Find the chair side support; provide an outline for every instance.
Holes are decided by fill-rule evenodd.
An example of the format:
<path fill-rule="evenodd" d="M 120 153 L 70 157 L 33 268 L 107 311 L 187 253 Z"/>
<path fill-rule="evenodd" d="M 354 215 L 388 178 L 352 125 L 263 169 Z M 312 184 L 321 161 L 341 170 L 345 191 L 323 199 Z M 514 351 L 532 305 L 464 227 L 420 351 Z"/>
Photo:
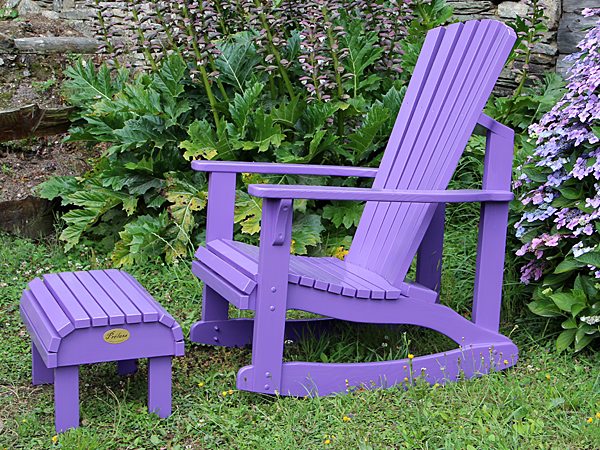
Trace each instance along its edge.
<path fill-rule="evenodd" d="M 206 243 L 216 239 L 233 239 L 233 233 L 235 199 L 236 173 L 218 172 L 211 172 L 209 175 L 209 185 L 207 211 L 207 220 Z M 229 303 L 205 283 L 203 291 L 203 299 L 201 317 L 203 321 L 216 320 L 226 320 L 228 316 Z"/>
<path fill-rule="evenodd" d="M 509 202 L 483 202 L 481 206 L 473 304 L 473 323 L 492 331 L 498 331 L 499 325 L 502 295 L 503 270 L 506 242 Z M 486 147 L 482 189 L 495 189 L 510 190 L 514 141 L 514 131 L 483 114 L 479 123 L 487 128 Z"/>

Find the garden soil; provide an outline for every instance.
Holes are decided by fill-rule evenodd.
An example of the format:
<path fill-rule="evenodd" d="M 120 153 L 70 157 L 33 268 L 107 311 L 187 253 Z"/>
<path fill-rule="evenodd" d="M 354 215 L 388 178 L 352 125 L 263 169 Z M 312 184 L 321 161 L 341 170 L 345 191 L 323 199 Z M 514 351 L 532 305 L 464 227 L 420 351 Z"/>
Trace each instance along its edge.
<path fill-rule="evenodd" d="M 64 134 L 0 143 L 0 209 L 3 201 L 22 200 L 31 195 L 39 184 L 54 176 L 79 175 L 89 169 L 91 160 L 98 155 L 99 150 L 88 149 L 82 144 L 63 143 Z M 67 105 L 62 92 L 63 71 L 72 64 L 76 57 L 63 55 L 5 54 L 0 46 L 0 111 L 20 108 L 27 105 L 36 104 L 42 108 L 55 108 Z M 84 36 L 63 21 L 49 19 L 41 15 L 29 15 L 25 19 L 9 20 L 0 20 L 0 41 L 11 38 L 46 37 L 79 37 Z"/>

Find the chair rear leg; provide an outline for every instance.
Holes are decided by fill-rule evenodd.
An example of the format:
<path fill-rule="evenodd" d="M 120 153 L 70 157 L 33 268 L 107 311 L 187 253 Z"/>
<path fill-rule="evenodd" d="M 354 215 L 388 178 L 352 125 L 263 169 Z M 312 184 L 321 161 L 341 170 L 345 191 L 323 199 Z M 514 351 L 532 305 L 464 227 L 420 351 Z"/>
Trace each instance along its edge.
<path fill-rule="evenodd" d="M 442 259 L 445 218 L 445 204 L 441 203 L 437 207 L 429 226 L 418 249 L 417 258 L 416 277 L 415 281 L 420 284 L 439 293 L 441 285 Z M 437 301 L 439 303 L 439 295 Z"/>

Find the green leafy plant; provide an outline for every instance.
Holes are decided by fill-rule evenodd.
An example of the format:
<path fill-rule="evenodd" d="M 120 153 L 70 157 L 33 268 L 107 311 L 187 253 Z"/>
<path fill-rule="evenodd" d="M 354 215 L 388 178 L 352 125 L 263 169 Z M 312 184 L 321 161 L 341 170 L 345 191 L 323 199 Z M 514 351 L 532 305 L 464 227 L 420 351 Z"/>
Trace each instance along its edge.
<path fill-rule="evenodd" d="M 405 83 L 400 67 L 402 49 L 389 39 L 406 36 L 402 25 L 413 20 L 406 3 L 393 0 L 372 4 L 357 0 L 349 10 L 339 1 L 311 2 L 293 6 L 287 2 L 246 2 L 243 12 L 237 2 L 221 0 L 201 3 L 190 1 L 178 2 L 167 15 L 168 3 L 154 2 L 149 11 L 134 1 L 129 7 L 131 18 L 143 24 L 131 30 L 148 62 L 148 71 L 133 77 L 125 64 L 118 64 L 118 55 L 125 50 L 110 38 L 112 25 L 104 4 L 96 3 L 98 34 L 111 58 L 108 64 L 97 69 L 80 61 L 64 73 L 70 78 L 65 84 L 72 103 L 80 107 L 69 139 L 111 144 L 93 170 L 80 179 L 69 177 L 53 179 L 42 186 L 41 195 L 47 198 L 61 197 L 64 204 L 76 207 L 62 216 L 67 226 L 60 235 L 68 250 L 78 243 L 84 234 L 100 240 L 113 250 L 113 263 L 123 266 L 165 254 L 169 261 L 184 256 L 201 241 L 206 199 L 206 178 L 190 169 L 190 160 L 201 159 L 377 166 L 404 93 Z M 345 205 L 349 219 L 343 219 L 343 230 L 336 229 L 340 218 L 326 202 L 296 202 L 292 251 L 301 254 L 320 252 L 339 254 L 348 243 L 346 236 L 353 232 L 362 208 L 360 204 Z M 367 185 L 355 179 L 330 180 L 326 177 L 256 176 L 239 179 L 235 214 L 237 239 L 256 242 L 260 228 L 260 202 L 247 196 L 245 187 L 252 182 Z M 451 9 L 439 1 L 419 6 L 428 16 L 413 26 L 422 37 L 427 30 L 445 21 Z M 159 32 L 167 41 L 157 41 Z"/>

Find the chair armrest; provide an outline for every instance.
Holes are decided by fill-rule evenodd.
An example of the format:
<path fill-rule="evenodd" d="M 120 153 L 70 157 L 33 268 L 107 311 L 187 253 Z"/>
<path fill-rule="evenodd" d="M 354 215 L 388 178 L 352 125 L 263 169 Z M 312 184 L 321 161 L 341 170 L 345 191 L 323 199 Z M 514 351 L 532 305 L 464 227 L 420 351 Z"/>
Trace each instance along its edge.
<path fill-rule="evenodd" d="M 513 195 L 511 191 L 493 190 L 385 190 L 367 188 L 357 188 L 322 186 L 303 186 L 281 185 L 251 184 L 248 189 L 249 194 L 258 197 L 266 198 L 291 199 L 337 200 L 394 202 L 429 203 L 489 202 L 507 202 L 513 200 Z"/>
<path fill-rule="evenodd" d="M 509 139 L 513 139 L 514 135 L 514 131 L 510 128 L 493 119 L 484 113 L 481 113 L 474 131 L 474 135 L 475 134 L 486 136 L 488 130 L 489 131 L 495 134 Z"/>
<path fill-rule="evenodd" d="M 374 168 L 339 166 L 296 164 L 268 163 L 246 162 L 216 161 L 197 160 L 192 162 L 192 169 L 199 171 L 212 172 L 245 173 L 258 173 L 310 175 L 342 176 L 349 177 L 375 177 L 377 173 L 378 169 Z"/>

